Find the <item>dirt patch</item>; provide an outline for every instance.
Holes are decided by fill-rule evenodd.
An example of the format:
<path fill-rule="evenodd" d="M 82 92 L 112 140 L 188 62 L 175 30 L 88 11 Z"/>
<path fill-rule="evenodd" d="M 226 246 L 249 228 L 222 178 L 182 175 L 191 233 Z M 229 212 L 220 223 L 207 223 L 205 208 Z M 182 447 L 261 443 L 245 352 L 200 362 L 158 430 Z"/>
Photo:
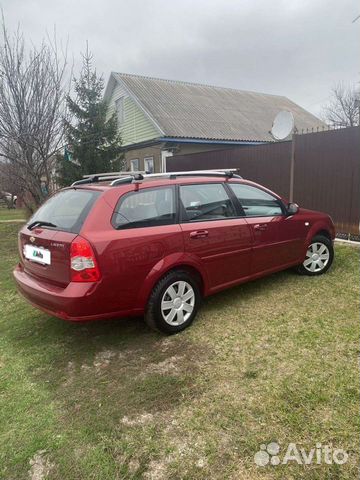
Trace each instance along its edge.
<path fill-rule="evenodd" d="M 167 474 L 167 466 L 170 461 L 171 460 L 167 458 L 163 461 L 159 460 L 156 461 L 154 460 L 149 463 L 148 469 L 144 474 L 143 478 L 147 480 L 162 480 L 166 479 L 167 480 L 169 478 Z"/>
<path fill-rule="evenodd" d="M 136 416 L 132 416 L 130 419 L 128 416 L 124 416 L 121 421 L 125 426 L 135 426 L 144 425 L 152 422 L 154 418 L 153 414 L 149 413 L 144 413 Z"/>
<path fill-rule="evenodd" d="M 175 355 L 160 362 L 156 363 L 152 363 L 147 366 L 145 373 L 169 374 L 173 375 L 177 375 L 181 372 L 181 367 L 180 363 L 184 357 L 179 355 Z"/>
<path fill-rule="evenodd" d="M 117 356 L 117 353 L 113 351 L 109 350 L 105 350 L 96 354 L 93 364 L 97 373 L 99 373 L 103 370 L 107 368 L 109 366 L 112 359 Z"/>
<path fill-rule="evenodd" d="M 139 460 L 135 458 L 136 459 L 131 459 L 128 464 L 128 468 L 131 473 L 134 473 L 138 471 L 140 467 L 140 462 Z"/>
<path fill-rule="evenodd" d="M 170 349 L 172 349 L 176 348 L 177 343 L 175 339 L 174 341 L 174 337 L 166 337 L 157 342 L 157 348 L 162 352 L 166 352 Z"/>
<path fill-rule="evenodd" d="M 66 377 L 67 377 L 64 383 L 63 384 L 64 386 L 68 386 L 72 384 L 74 380 L 75 376 L 75 363 L 71 361 L 69 361 L 66 368 Z"/>
<path fill-rule="evenodd" d="M 30 459 L 29 463 L 31 467 L 28 473 L 31 480 L 41 480 L 46 479 L 49 474 L 53 469 L 55 465 L 51 462 L 46 450 L 40 450 L 34 455 L 32 459 Z"/>
<path fill-rule="evenodd" d="M 208 463 L 206 458 L 199 458 L 196 462 L 195 464 L 197 466 L 195 467 L 202 468 L 206 467 Z"/>

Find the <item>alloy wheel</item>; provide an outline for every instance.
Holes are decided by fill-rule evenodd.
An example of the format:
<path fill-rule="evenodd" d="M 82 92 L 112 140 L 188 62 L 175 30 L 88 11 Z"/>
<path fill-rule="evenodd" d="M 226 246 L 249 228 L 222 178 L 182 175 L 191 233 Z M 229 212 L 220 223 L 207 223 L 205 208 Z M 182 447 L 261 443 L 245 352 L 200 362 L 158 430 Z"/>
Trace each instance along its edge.
<path fill-rule="evenodd" d="M 161 313 L 166 323 L 173 326 L 177 326 L 181 325 L 187 321 L 193 312 L 195 304 L 195 293 L 193 288 L 187 281 L 177 281 L 170 285 L 166 290 L 162 298 L 161 305 Z"/>
<path fill-rule="evenodd" d="M 315 242 L 310 245 L 307 251 L 305 261 L 304 259 L 303 265 L 306 270 L 310 272 L 315 273 L 322 271 L 328 263 L 330 258 L 330 252 L 328 247 L 324 244 L 319 242 Z"/>

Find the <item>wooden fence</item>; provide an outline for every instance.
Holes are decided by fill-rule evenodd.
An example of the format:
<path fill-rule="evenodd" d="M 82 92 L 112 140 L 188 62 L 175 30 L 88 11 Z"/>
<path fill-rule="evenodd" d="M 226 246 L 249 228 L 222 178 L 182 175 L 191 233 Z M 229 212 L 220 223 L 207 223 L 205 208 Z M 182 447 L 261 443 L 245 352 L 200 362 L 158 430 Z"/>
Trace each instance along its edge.
<path fill-rule="evenodd" d="M 359 236 L 360 208 L 360 127 L 355 127 L 295 135 L 294 201 L 303 207 L 326 212 L 332 216 L 338 233 L 345 235 Z M 167 159 L 167 171 L 179 171 L 224 168 L 238 168 L 243 177 L 264 185 L 289 199 L 290 184 L 291 141 L 251 146 L 246 146 L 187 155 L 172 156 Z"/>

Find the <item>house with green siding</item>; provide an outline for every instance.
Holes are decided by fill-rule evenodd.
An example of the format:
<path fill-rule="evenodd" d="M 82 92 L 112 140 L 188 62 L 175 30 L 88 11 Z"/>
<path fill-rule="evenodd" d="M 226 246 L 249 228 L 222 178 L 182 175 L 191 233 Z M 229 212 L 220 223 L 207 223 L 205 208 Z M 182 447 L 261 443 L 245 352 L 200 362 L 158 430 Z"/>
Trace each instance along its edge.
<path fill-rule="evenodd" d="M 261 93 L 207 85 L 112 72 L 105 91 L 104 98 L 109 105 L 108 115 L 116 113 L 122 138 L 127 170 L 155 172 L 166 171 L 167 158 L 173 155 L 192 153 L 228 148 L 241 145 L 251 145 L 274 141 L 269 132 L 275 115 L 282 110 L 292 111 L 297 130 L 322 127 L 323 122 L 286 97 Z"/>

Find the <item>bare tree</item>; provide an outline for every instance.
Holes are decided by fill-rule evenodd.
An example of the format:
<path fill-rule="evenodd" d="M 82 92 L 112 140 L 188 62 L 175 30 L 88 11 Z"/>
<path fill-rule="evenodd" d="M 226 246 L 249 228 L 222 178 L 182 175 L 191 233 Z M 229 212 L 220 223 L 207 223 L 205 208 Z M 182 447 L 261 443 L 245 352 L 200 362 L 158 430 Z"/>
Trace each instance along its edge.
<path fill-rule="evenodd" d="M 359 125 L 360 99 L 360 91 L 353 86 L 346 87 L 345 85 L 340 83 L 332 89 L 331 99 L 328 105 L 325 106 L 323 110 L 324 119 L 330 124 L 334 126 L 340 126 L 342 127 Z"/>
<path fill-rule="evenodd" d="M 7 31 L 3 17 L 2 24 L 0 51 L 0 161 L 10 166 L 7 171 L 11 173 L 25 204 L 30 211 L 39 206 L 50 191 L 56 153 L 63 147 L 64 135 L 64 118 L 67 114 L 66 109 L 66 96 L 68 92 L 64 89 L 67 68 L 66 53 L 59 54 L 55 35 L 53 40 L 43 41 L 39 48 L 32 45 L 28 49 L 20 30 L 10 36 Z"/>
<path fill-rule="evenodd" d="M 10 163 L 6 162 L 0 162 L 0 200 L 4 201 L 8 208 L 14 208 L 15 204 L 14 199 L 21 195 L 18 184 L 16 175 L 14 174 L 14 170 L 16 170 L 16 167 Z"/>

